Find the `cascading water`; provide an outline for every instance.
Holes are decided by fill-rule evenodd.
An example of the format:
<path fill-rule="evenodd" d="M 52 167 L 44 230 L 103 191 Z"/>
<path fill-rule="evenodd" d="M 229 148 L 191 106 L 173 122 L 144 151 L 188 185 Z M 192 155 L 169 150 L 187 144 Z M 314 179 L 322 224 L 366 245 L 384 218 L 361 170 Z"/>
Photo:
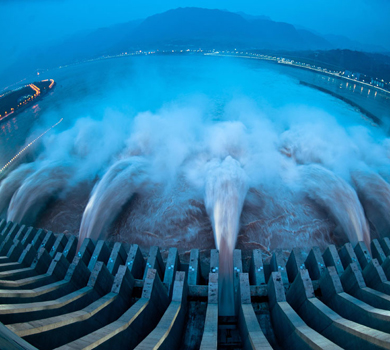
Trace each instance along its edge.
<path fill-rule="evenodd" d="M 228 263 L 220 265 L 230 274 L 231 255 L 235 245 L 242 249 L 261 249 L 268 256 L 277 246 L 289 249 L 301 245 L 324 247 L 329 244 L 368 238 L 367 217 L 379 236 L 388 235 L 388 225 L 389 141 L 382 129 L 373 127 L 352 109 L 332 97 L 304 87 L 282 74 L 274 74 L 270 68 L 249 69 L 236 61 L 196 62 L 185 67 L 177 64 L 179 60 L 161 66 L 160 55 L 152 66 L 132 62 L 130 72 L 118 62 L 109 69 L 103 84 L 97 61 L 82 71 L 89 79 L 80 79 L 80 70 L 62 69 L 67 94 L 59 94 L 54 108 L 42 113 L 40 120 L 50 125 L 64 115 L 62 126 L 41 138 L 41 146 L 34 150 L 35 161 L 10 172 L 0 185 L 0 214 L 3 219 L 8 207 L 8 218 L 59 232 L 80 235 L 80 245 L 84 237 L 107 237 L 111 240 L 138 244 L 144 249 L 157 244 L 162 248 L 176 246 L 186 257 L 190 248 L 209 249 L 217 246 Z M 372 173 L 380 174 L 386 183 L 377 177 L 364 178 Z M 364 176 L 354 174 L 355 169 L 363 169 Z M 124 158 L 140 154 L 143 158 Z M 191 78 L 183 85 L 183 76 Z M 191 82 L 199 78 L 194 87 Z M 242 226 L 238 238 L 239 222 Z"/>
<path fill-rule="evenodd" d="M 362 206 L 356 193 L 350 185 L 340 177 L 322 166 L 321 165 L 305 165 L 299 166 L 299 171 L 301 178 L 302 190 L 306 192 L 307 196 L 316 202 L 328 212 L 346 235 L 351 243 L 355 244 L 359 241 L 365 241 L 369 246 L 370 235 L 368 226 Z"/>
<path fill-rule="evenodd" d="M 119 161 L 110 167 L 101 180 L 96 185 L 92 192 L 92 194 L 84 211 L 81 224 L 78 245 L 79 247 L 85 238 L 90 238 L 94 239 L 105 238 L 107 234 L 105 230 L 110 225 L 120 212 L 122 207 L 147 180 L 148 176 L 146 171 L 147 163 L 143 157 L 130 157 Z"/>
<path fill-rule="evenodd" d="M 367 169 L 364 171 L 354 171 L 351 175 L 360 200 L 364 208 L 365 213 L 368 219 L 375 228 L 376 232 L 379 237 L 385 237 L 388 233 L 390 229 L 390 221 L 389 217 L 390 207 L 390 185 L 379 175 Z"/>
<path fill-rule="evenodd" d="M 7 220 L 19 223 L 32 224 L 41 210 L 43 209 L 48 201 L 58 195 L 67 185 L 69 177 L 69 173 L 65 164 L 56 162 L 47 163 L 25 179 L 22 184 L 14 194 L 9 205 L 7 216 Z"/>
<path fill-rule="evenodd" d="M 0 199 L 1 197 L 0 206 L 0 213 L 5 213 L 7 210 L 10 202 L 14 194 L 19 188 L 27 176 L 28 177 L 34 170 L 34 163 L 27 163 L 20 166 L 14 171 L 9 174 L 0 184 Z"/>
<path fill-rule="evenodd" d="M 239 221 L 243 205 L 248 188 L 246 175 L 239 162 L 229 156 L 222 161 L 214 159 L 208 165 L 205 188 L 205 204 L 207 211 L 212 223 L 216 247 L 219 251 L 219 311 L 220 315 L 225 316 L 234 315 L 235 311 L 234 306 L 233 265 L 233 253 L 236 243 L 239 230 Z"/>

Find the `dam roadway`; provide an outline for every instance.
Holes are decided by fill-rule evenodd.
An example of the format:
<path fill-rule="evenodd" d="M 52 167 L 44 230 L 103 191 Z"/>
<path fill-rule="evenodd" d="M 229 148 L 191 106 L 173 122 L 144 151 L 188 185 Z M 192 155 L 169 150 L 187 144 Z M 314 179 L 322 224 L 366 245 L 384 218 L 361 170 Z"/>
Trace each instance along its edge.
<path fill-rule="evenodd" d="M 302 84 L 329 94 L 338 98 L 358 109 L 377 124 L 389 125 L 390 117 L 390 92 L 386 90 L 359 81 L 318 70 L 290 64 L 284 64 L 276 59 L 263 59 L 257 56 L 245 55 L 231 55 L 212 53 L 207 53 L 206 56 L 240 58 L 252 61 L 254 68 L 258 62 L 269 65 L 274 69 L 297 80 Z"/>
<path fill-rule="evenodd" d="M 188 261 L 180 260 L 177 249 L 172 247 L 163 258 L 158 247 L 154 246 L 144 256 L 136 243 L 129 246 L 85 239 L 77 252 L 77 237 L 19 225 L 2 220 L 0 227 L 0 348 L 13 349 L 242 349 L 390 349 L 390 242 L 388 238 L 372 241 L 369 249 L 362 241 L 353 246 L 349 242 L 337 250 L 333 244 L 322 251 L 316 246 L 308 251 L 298 248 L 288 251 L 274 250 L 271 259 L 263 260 L 261 250 L 246 252 L 234 250 L 233 263 L 234 267 L 235 315 L 219 317 L 219 305 L 218 250 L 202 253 L 197 249 L 192 249 Z"/>

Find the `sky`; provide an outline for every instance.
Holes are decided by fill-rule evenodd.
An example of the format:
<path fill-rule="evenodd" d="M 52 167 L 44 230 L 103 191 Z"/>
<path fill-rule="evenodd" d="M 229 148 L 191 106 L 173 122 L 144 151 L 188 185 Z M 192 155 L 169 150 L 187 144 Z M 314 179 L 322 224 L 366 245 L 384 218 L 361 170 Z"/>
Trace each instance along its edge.
<path fill-rule="evenodd" d="M 78 32 L 89 31 L 99 28 L 136 19 L 141 19 L 154 14 L 178 7 L 197 7 L 225 9 L 234 12 L 240 11 L 253 15 L 265 15 L 276 21 L 281 21 L 304 27 L 323 34 L 335 34 L 344 35 L 359 42 L 383 46 L 390 51 L 390 24 L 388 20 L 390 13 L 390 0 L 384 0 L 280 0 L 276 1 L 272 0 L 250 0 L 232 1 L 200 0 L 196 1 L 188 0 L 151 1 L 103 0 L 0 0 L 0 33 L 6 34 L 0 36 L 0 45 L 3 55 L 10 59 L 24 49 L 51 42 Z"/>

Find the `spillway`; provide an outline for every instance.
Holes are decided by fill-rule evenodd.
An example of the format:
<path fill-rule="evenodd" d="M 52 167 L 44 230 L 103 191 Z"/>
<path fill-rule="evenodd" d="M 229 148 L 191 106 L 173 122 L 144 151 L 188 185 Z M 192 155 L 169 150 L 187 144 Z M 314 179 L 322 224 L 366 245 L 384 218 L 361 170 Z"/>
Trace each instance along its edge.
<path fill-rule="evenodd" d="M 9 167 L 10 172 L 0 185 L 0 217 L 9 220 L 0 222 L 0 341 L 6 342 L 5 348 L 34 349 L 136 349 L 377 349 L 390 348 L 389 262 L 390 242 L 386 237 L 389 230 L 389 140 L 386 134 L 363 115 L 330 96 L 310 89 L 265 65 L 255 68 L 220 60 L 214 63 L 193 57 L 183 65 L 160 58 L 151 65 L 132 61 L 131 68 L 106 60 L 85 65 L 83 80 L 77 67 L 57 71 L 68 94 L 52 101 L 64 121 L 31 152 L 31 162 Z M 183 83 L 183 77 L 193 77 L 194 66 L 197 72 L 195 85 Z M 53 115 L 42 112 L 41 116 L 50 126 Z M 18 145 L 7 143 L 9 153 L 30 140 Z M 43 130 L 32 130 L 31 139 L 36 140 Z M 20 123 L 5 135 L 13 135 Z"/>
<path fill-rule="evenodd" d="M 16 224 L 2 220 L 0 224 L 0 329 L 2 349 L 82 349 L 86 348 L 113 349 L 303 349 L 385 349 L 390 347 L 389 325 L 390 321 L 390 242 L 388 238 L 371 240 L 369 248 L 362 240 L 355 244 L 347 243 L 338 249 L 332 244 L 321 251 L 317 246 L 310 249 L 275 250 L 270 258 L 265 259 L 260 249 L 244 251 L 234 248 L 232 261 L 234 294 L 238 313 L 234 316 L 219 316 L 219 250 L 201 251 L 195 248 L 187 255 L 179 255 L 177 248 L 162 250 L 155 246 L 143 252 L 137 244 L 110 243 L 103 240 L 97 241 L 86 238 L 77 251 L 77 237 Z"/>

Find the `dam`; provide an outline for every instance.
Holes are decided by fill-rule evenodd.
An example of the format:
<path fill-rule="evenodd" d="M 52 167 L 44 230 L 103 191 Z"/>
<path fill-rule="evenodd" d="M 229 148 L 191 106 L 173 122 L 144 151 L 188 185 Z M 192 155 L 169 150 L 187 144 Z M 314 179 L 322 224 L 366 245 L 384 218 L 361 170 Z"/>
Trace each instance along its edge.
<path fill-rule="evenodd" d="M 347 243 L 338 249 L 332 244 L 322 250 L 315 246 L 308 250 L 297 247 L 289 251 L 276 249 L 269 259 L 263 259 L 261 250 L 242 251 L 236 248 L 233 253 L 234 316 L 219 316 L 219 252 L 215 249 L 205 252 L 192 248 L 188 259 L 180 259 L 177 248 L 170 248 L 163 258 L 159 247 L 153 246 L 144 256 L 136 243 L 126 246 L 118 242 L 113 245 L 103 240 L 93 241 L 87 237 L 77 251 L 77 237 L 25 226 L 3 220 L 0 224 L 0 322 L 0 347 L 7 349 L 244 349 L 390 349 L 390 242 L 388 238 L 372 240 L 368 247 L 362 240 L 355 245 Z"/>
<path fill-rule="evenodd" d="M 386 132 L 351 105 L 271 69 L 268 65 L 238 63 L 223 58 L 177 57 L 146 57 L 144 61 L 100 61 L 53 72 L 58 92 L 45 98 L 34 111 L 25 109 L 15 121 L 10 118 L 4 126 L 3 161 L 12 160 L 0 185 L 0 239 L 0 348 L 17 349 L 381 349 L 390 348 L 389 239 L 390 178 L 388 150 L 389 142 Z M 199 67 L 196 84 L 183 84 L 183 78 L 192 72 L 194 66 Z M 26 141 L 29 146 L 22 151 L 23 158 L 13 152 Z M 155 83 L 162 65 L 166 76 Z M 196 95 L 205 86 L 208 90 L 204 97 Z M 36 120 L 31 129 L 27 128 L 26 120 Z M 123 80 L 130 86 L 116 85 Z M 230 77 L 224 71 L 235 71 Z M 243 91 L 236 96 L 237 86 Z"/>

